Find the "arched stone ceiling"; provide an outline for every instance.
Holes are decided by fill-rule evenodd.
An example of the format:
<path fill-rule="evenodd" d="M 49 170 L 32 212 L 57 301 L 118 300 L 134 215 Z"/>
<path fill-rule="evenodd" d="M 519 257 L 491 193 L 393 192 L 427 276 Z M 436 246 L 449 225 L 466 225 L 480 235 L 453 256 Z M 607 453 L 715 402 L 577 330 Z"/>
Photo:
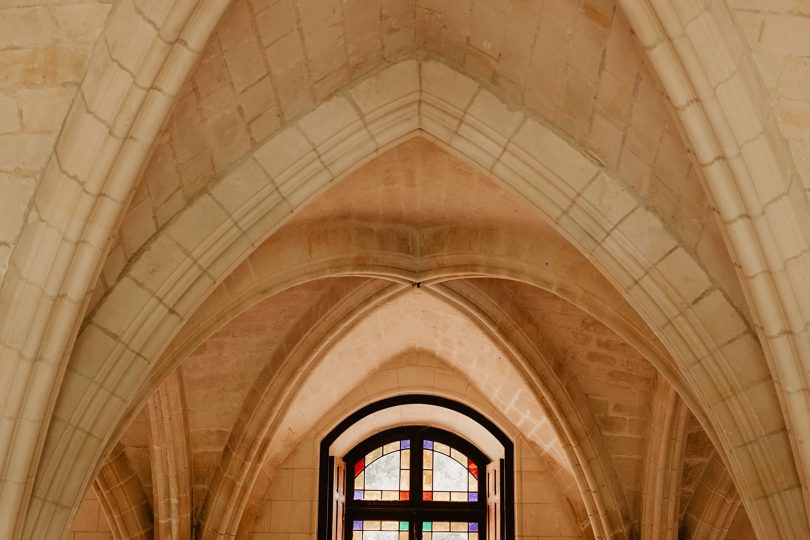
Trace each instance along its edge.
<path fill-rule="evenodd" d="M 97 297 L 113 284 L 125 264 L 147 240 L 209 183 L 255 146 L 349 82 L 406 56 L 430 54 L 485 83 L 498 97 L 547 120 L 620 175 L 628 185 L 716 276 L 741 310 L 745 310 L 741 292 L 690 156 L 680 137 L 677 117 L 670 115 L 666 99 L 637 46 L 625 18 L 612 2 L 591 3 L 575 0 L 541 3 L 471 0 L 455 3 L 376 2 L 372 5 L 329 1 L 300 4 L 287 0 L 270 4 L 241 0 L 230 5 L 163 132 L 111 250 Z M 338 47 L 324 44 L 337 39 Z"/>
<path fill-rule="evenodd" d="M 426 6 L 420 5 L 418 6 L 417 7 L 416 12 L 414 16 L 414 20 L 419 20 L 421 16 L 423 20 L 424 19 L 427 20 L 429 19 L 428 15 L 432 15 L 431 11 L 432 11 L 439 15 L 433 19 L 441 19 L 443 7 L 441 6 Z M 485 40 L 480 42 L 483 49 L 487 49 L 487 47 L 491 46 L 494 42 L 490 40 Z M 444 27 L 441 27 L 439 31 L 437 32 L 428 32 L 427 35 L 430 36 L 434 36 L 444 31 Z M 475 58 L 475 55 L 472 55 L 471 58 L 470 65 L 474 64 L 475 63 L 480 64 L 479 59 Z M 795 489 L 793 493 L 794 494 L 789 494 L 784 496 L 790 499 L 791 497 L 794 503 L 796 500 L 796 498 Z M 769 501 L 764 501 L 766 502 L 757 503 L 760 504 L 764 507 L 769 506 L 774 506 L 772 505 L 776 503 L 773 503 Z M 17 351 L 22 351 L 22 349 L 19 345 L 19 344 L 15 342 L 16 343 L 12 344 L 12 348 Z M 56 342 L 51 349 L 55 350 L 59 350 L 59 338 L 56 338 Z M 92 104 L 93 108 L 95 108 L 104 104 L 99 103 L 94 103 Z M 80 291 L 82 290 L 82 287 L 80 282 L 75 288 Z M 469 39 L 474 41 L 474 32 L 470 32 L 470 37 Z M 129 64 L 129 60 L 131 60 L 131 58 L 126 58 L 126 62 L 121 65 L 125 65 Z M 104 293 L 103 289 L 98 289 L 98 294 L 100 295 Z M 85 178 L 83 174 L 87 171 L 80 171 L 78 172 L 83 173 L 79 175 L 83 178 Z M 466 56 L 464 58 L 464 65 L 468 64 L 468 62 Z M 475 5 L 473 5 L 472 8 L 472 12 L 474 15 L 475 11 Z M 416 42 L 420 43 L 418 33 L 417 35 Z M 71 298 L 70 301 L 72 302 L 76 302 L 76 298 Z M 757 525 L 761 528 L 763 527 L 763 523 L 760 523 Z M 318 26 L 318 30 L 322 30 L 324 29 L 317 25 L 315 26 Z M 10 410 L 14 408 L 15 406 L 13 402 Z M 324 60 L 324 65 L 328 65 L 328 62 Z M 421 9 L 426 12 L 424 13 L 420 13 L 420 9 Z M 37 340 L 35 338 L 31 338 L 32 342 Z M 50 380 L 50 374 L 47 378 L 46 376 L 45 379 Z M 47 219 L 43 219 L 43 223 L 47 221 Z M 318 60 L 323 60 L 322 58 L 318 57 Z M 77 285 L 72 283 L 71 283 L 70 286 Z M 769 332 L 768 335 L 771 336 L 772 332 Z M 597 8 L 596 13 L 600 12 Z M 718 273 L 720 274 L 715 273 L 718 275 L 722 274 L 722 272 Z M 792 316 L 796 314 L 791 313 L 791 317 Z M 27 335 L 26 337 L 22 339 L 28 339 Z M 763 522 L 767 524 L 769 522 L 767 521 Z M 589 13 L 590 16 L 593 16 L 593 14 Z M 146 137 L 147 141 L 150 137 Z M 27 265 L 30 261 L 26 261 Z M 705 256 L 704 258 L 704 265 L 705 263 Z M 767 514 L 767 510 L 762 510 L 765 511 Z M 116 199 L 116 202 L 118 202 L 118 199 Z M 38 282 L 35 279 L 34 282 Z M 781 527 L 783 525 L 777 525 Z M 436 9 L 431 9 L 433 8 L 438 8 Z M 348 49 L 351 50 L 351 47 Z M 171 95 L 171 92 L 168 94 Z M 70 165 L 74 165 L 76 164 L 72 164 Z M 95 246 L 96 248 L 99 246 Z M 768 519 L 772 519 L 774 518 L 770 518 Z M 46 383 L 44 384 L 47 384 L 47 380 Z M 126 182 L 123 183 L 126 184 Z M 733 293 L 732 296 L 734 296 Z M 102 229 L 104 228 L 103 226 Z M 788 528 L 790 527 L 789 525 Z"/>
<path fill-rule="evenodd" d="M 488 223 L 522 229 L 554 245 L 556 259 L 562 256 L 555 232 L 533 214 L 520 198 L 423 139 L 412 139 L 384 154 L 304 208 L 277 237 L 291 231 L 347 221 L 365 229 L 397 221 L 406 229 L 426 230 L 449 222 L 453 229 L 486 230 Z M 556 296 L 522 284 L 475 279 L 472 284 L 515 313 L 521 313 L 522 326 L 532 329 L 530 338 L 558 354 L 558 362 L 570 363 L 579 385 L 583 385 L 588 402 L 618 470 L 633 513 L 638 504 L 646 421 L 645 405 L 650 399 L 652 367 L 630 346 L 599 322 Z M 193 453 L 196 505 L 200 505 L 225 442 L 224 438 L 237 420 L 234 407 L 247 392 L 246 381 L 254 380 L 264 358 L 272 358 L 273 340 L 294 324 L 301 310 L 309 304 L 301 294 L 314 294 L 328 285 L 314 282 L 278 294 L 242 313 L 211 337 L 182 366 L 189 398 L 192 438 L 199 445 Z M 213 394 L 225 396 L 216 406 L 215 425 L 204 419 Z M 220 388 L 229 381 L 237 384 L 227 392 L 211 391 L 210 384 Z M 401 334 L 402 343 L 418 343 L 417 334 Z M 558 460 L 566 458 L 546 442 L 545 448 Z M 198 416 L 208 427 L 196 431 L 194 417 Z M 447 178 L 457 179 L 453 189 L 447 189 Z M 272 323 L 279 316 L 287 326 Z M 236 290 L 226 281 L 224 289 Z M 328 290 L 341 289 L 332 283 Z M 190 409 L 195 402 L 199 413 Z M 272 238 L 266 244 L 273 247 Z"/>

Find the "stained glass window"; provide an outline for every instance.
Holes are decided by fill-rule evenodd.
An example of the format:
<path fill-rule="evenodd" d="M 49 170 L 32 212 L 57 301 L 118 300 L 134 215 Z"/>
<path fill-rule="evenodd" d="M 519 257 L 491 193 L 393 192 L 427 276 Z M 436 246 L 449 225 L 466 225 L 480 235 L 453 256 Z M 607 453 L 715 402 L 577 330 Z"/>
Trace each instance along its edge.
<path fill-rule="evenodd" d="M 484 482 L 479 482 L 479 471 L 485 471 L 488 461 L 487 457 L 467 441 L 449 432 L 422 426 L 404 426 L 385 431 L 364 441 L 347 453 L 344 460 L 349 471 L 345 487 L 345 540 L 416 540 L 421 533 L 421 540 L 485 540 L 487 518 Z"/>
<path fill-rule="evenodd" d="M 439 521 L 427 522 L 422 522 L 422 540 L 478 540 L 479 530 L 479 524 L 476 522 L 453 522 Z"/>
<path fill-rule="evenodd" d="M 352 540 L 408 540 L 409 528 L 409 521 L 394 521 L 354 520 L 352 523 Z"/>
<path fill-rule="evenodd" d="M 423 440 L 423 501 L 477 502 L 479 489 L 478 480 L 479 471 L 476 463 L 462 452 L 444 443 L 431 440 Z"/>
<path fill-rule="evenodd" d="M 373 501 L 403 501 L 409 499 L 410 489 L 410 440 L 399 440 L 378 447 L 366 454 L 354 463 L 354 500 Z"/>

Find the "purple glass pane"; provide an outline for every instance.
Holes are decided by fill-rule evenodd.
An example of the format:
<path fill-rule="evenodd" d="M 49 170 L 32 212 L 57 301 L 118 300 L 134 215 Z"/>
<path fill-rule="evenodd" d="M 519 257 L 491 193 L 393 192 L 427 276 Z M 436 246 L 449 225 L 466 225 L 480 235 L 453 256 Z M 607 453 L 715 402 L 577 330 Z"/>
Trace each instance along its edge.
<path fill-rule="evenodd" d="M 477 502 L 478 500 L 478 493 L 472 492 L 471 491 L 468 495 L 468 500 L 471 502 Z"/>
<path fill-rule="evenodd" d="M 478 530 L 478 523 L 476 523 L 470 522 L 468 525 L 468 531 L 471 532 L 477 532 Z"/>
<path fill-rule="evenodd" d="M 433 449 L 433 443 L 434 442 L 425 440 L 424 442 L 423 440 L 423 447 L 427 449 Z"/>
<path fill-rule="evenodd" d="M 401 442 L 401 447 L 402 449 L 406 449 L 410 448 L 410 440 L 404 440 L 402 441 Z"/>
<path fill-rule="evenodd" d="M 358 520 L 354 520 L 356 521 L 353 521 L 353 530 L 358 530 L 358 531 L 363 529 L 363 522 Z"/>
<path fill-rule="evenodd" d="M 354 500 L 362 500 L 363 498 L 364 491 L 362 490 L 355 490 L 354 493 Z"/>

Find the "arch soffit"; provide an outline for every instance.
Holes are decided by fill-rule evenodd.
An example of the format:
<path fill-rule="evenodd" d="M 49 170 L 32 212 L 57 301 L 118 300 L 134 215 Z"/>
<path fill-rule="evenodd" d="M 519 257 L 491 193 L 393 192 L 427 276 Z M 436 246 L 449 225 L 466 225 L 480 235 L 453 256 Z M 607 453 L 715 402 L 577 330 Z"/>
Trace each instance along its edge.
<path fill-rule="evenodd" d="M 570 396 L 563 390 L 545 387 L 538 377 L 522 373 L 509 360 L 515 353 L 498 345 L 499 338 L 491 336 L 466 314 L 426 291 L 399 289 L 395 296 L 380 298 L 376 305 L 336 331 L 330 323 L 322 326 L 327 335 L 314 342 L 331 342 L 325 347 L 304 350 L 285 357 L 285 363 L 296 368 L 292 376 L 263 377 L 251 393 L 254 402 L 246 402 L 239 417 L 250 419 L 250 424 L 241 424 L 234 428 L 224 457 L 211 486 L 203 514 L 204 536 L 233 531 L 241 519 L 240 510 L 263 463 L 279 461 L 273 456 L 283 456 L 323 417 L 328 417 L 330 409 L 321 396 L 328 394 L 342 396 L 386 359 L 394 357 L 415 346 L 445 360 L 455 369 L 467 374 L 469 381 L 482 381 L 477 392 L 492 395 L 508 418 L 510 414 L 527 438 L 553 454 L 559 462 L 569 461 L 579 484 L 581 497 L 588 508 L 597 537 L 627 534 L 621 519 L 628 514 L 623 507 L 624 498 L 608 453 L 592 447 L 601 440 L 593 432 L 595 423 L 584 399 Z M 386 334 L 385 350 L 359 356 L 353 344 L 369 341 L 349 339 L 359 332 L 371 332 L 370 337 Z M 341 403 L 350 409 L 367 399 L 366 395 L 347 395 Z M 462 342 L 447 343 L 446 336 L 464 336 Z M 345 322 L 345 311 L 330 318 Z M 230 479 L 243 478 L 241 485 L 235 485 Z M 402 327 L 403 318 L 416 323 Z M 549 400 L 564 402 L 549 408 Z M 354 366 L 351 373 L 344 369 L 345 364 Z M 247 463 L 252 472 L 246 473 L 242 466 Z M 558 439 L 550 430 L 558 432 L 565 439 Z M 554 410 L 556 414 L 547 416 L 544 410 Z M 254 442 L 258 441 L 268 441 L 259 448 Z M 297 389 L 293 392 L 281 392 L 282 388 Z M 547 396 L 537 402 L 539 392 Z M 527 387 L 526 376 L 533 381 Z M 555 441 L 563 440 L 562 449 Z M 544 380 L 555 376 L 547 373 Z M 476 336 L 481 337 L 471 346 Z"/>
<path fill-rule="evenodd" d="M 722 423 L 727 452 L 747 453 L 756 445 L 761 455 L 774 456 L 781 437 L 760 441 L 760 431 L 785 432 L 775 396 L 762 400 L 763 388 L 773 388 L 755 340 L 738 314 L 696 262 L 676 242 L 654 215 L 644 209 L 604 170 L 544 126 L 507 108 L 469 79 L 436 62 L 405 61 L 382 72 L 326 103 L 266 143 L 202 196 L 158 236 L 105 299 L 91 320 L 118 338 L 119 343 L 102 345 L 101 350 L 119 349 L 114 356 L 152 358 L 204 295 L 296 207 L 326 186 L 331 179 L 403 135 L 420 127 L 471 158 L 525 196 L 608 276 L 665 341 L 713 422 Z M 752 478 L 752 497 L 770 496 L 776 506 L 791 503 L 780 498 L 772 467 L 778 460 L 753 459 L 764 483 Z M 734 374 L 725 356 L 742 351 L 753 362 L 752 381 Z M 753 421 L 735 405 L 752 399 L 747 393 L 757 393 L 760 421 Z M 106 381 L 101 393 L 114 393 L 116 381 Z M 82 361 L 76 356 L 68 376 L 75 375 Z M 85 410 L 81 407 L 67 423 L 73 425 Z M 129 308 L 123 313 L 118 304 L 125 297 Z M 753 474 L 737 466 L 735 475 Z M 162 328 L 163 338 L 153 333 Z"/>

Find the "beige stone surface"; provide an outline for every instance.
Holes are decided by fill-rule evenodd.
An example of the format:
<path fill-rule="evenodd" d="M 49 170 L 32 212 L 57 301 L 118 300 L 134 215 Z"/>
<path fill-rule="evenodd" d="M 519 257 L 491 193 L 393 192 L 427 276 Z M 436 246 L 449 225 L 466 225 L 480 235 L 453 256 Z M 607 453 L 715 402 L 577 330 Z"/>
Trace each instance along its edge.
<path fill-rule="evenodd" d="M 669 2 L 654 0 L 6 0 L 0 10 L 0 538 L 251 538 L 301 540 L 314 535 L 315 446 L 325 431 L 353 409 L 378 397 L 420 391 L 461 399 L 502 423 L 518 444 L 517 538 L 808 538 L 810 295 L 810 7 L 805 0 L 724 0 Z"/>
<path fill-rule="evenodd" d="M 10 248 L 15 245 L 41 174 L 52 152 L 56 138 L 82 79 L 96 39 L 102 29 L 111 6 L 107 1 L 78 2 L 74 0 L 62 0 L 53 2 L 6 2 L 0 5 L 0 168 L 2 172 L 4 201 L 8 201 L 0 228 L 0 244 Z M 0 261 L 0 283 L 7 270 L 6 264 Z M 12 186 L 11 174 L 17 178 Z"/>

